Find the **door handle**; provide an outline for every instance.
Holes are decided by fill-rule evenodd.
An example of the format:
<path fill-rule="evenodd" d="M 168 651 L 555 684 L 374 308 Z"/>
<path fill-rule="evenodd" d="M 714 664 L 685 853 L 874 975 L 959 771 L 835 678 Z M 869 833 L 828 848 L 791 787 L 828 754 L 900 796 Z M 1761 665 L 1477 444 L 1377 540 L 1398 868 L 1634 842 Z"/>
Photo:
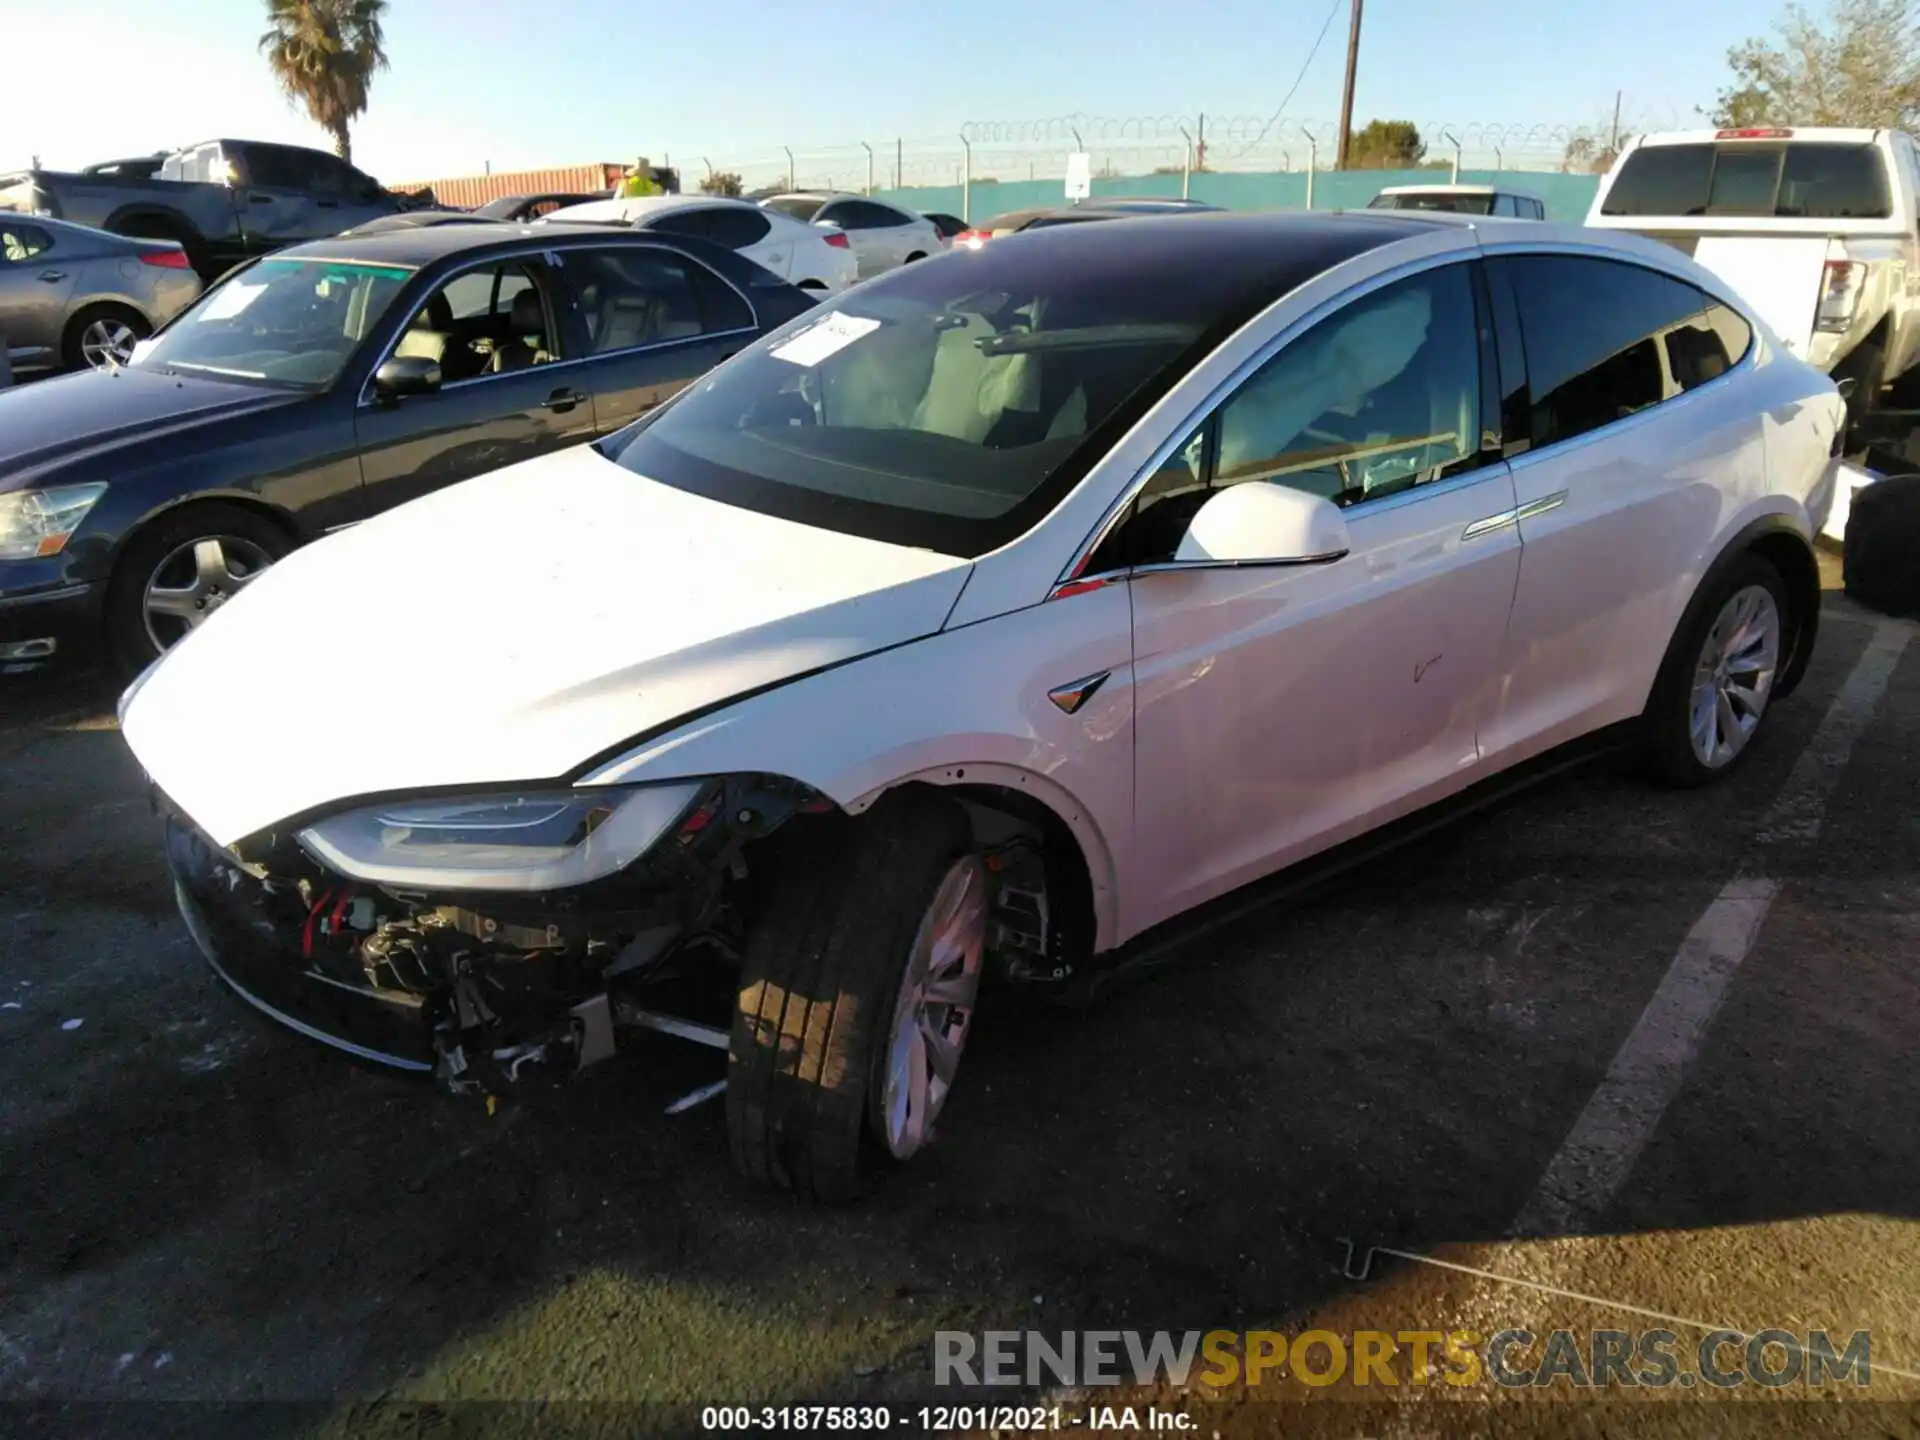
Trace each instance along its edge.
<path fill-rule="evenodd" d="M 56 283 L 67 278 L 67 272 L 56 270 L 49 270 L 40 273 L 38 279 L 47 283 Z"/>
<path fill-rule="evenodd" d="M 588 397 L 584 392 L 562 388 L 555 391 L 541 403 L 541 407 L 558 413 L 564 413 L 587 401 Z"/>
<path fill-rule="evenodd" d="M 251 193 L 249 197 L 251 203 L 257 205 L 269 205 L 274 203 L 274 197 L 258 193 Z"/>
<path fill-rule="evenodd" d="M 316 208 L 337 209 L 339 202 L 331 200 L 320 199 L 315 201 Z"/>

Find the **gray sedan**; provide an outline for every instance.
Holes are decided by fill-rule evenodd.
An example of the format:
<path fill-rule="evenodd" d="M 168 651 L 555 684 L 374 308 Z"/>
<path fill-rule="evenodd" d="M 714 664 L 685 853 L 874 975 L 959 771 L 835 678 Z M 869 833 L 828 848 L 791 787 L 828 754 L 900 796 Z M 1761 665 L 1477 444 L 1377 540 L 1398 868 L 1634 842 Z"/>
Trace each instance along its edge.
<path fill-rule="evenodd" d="M 0 340 L 14 369 L 95 368 L 126 362 L 134 345 L 196 299 L 203 287 L 179 244 L 126 237 L 45 217 L 0 213 Z"/>

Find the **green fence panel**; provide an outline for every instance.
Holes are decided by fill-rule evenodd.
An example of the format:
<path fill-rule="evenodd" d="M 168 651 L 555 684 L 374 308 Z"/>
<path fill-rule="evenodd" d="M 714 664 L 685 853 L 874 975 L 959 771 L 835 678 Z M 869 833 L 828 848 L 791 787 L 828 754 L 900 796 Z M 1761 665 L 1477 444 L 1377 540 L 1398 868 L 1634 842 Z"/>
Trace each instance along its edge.
<path fill-rule="evenodd" d="M 1300 210 L 1308 207 L 1308 175 L 1303 171 L 1277 173 L 1202 172 L 1189 177 L 1189 197 L 1234 210 Z M 1550 220 L 1579 224 L 1584 220 L 1598 185 L 1598 176 L 1549 172 L 1462 170 L 1461 183 L 1495 184 L 1542 200 Z M 1428 169 L 1412 171 L 1317 171 L 1312 177 L 1312 209 L 1362 209 L 1384 186 L 1445 183 L 1447 172 Z M 1065 204 L 1062 180 L 985 180 L 972 183 L 968 219 L 977 223 L 1009 210 Z M 1103 196 L 1180 197 L 1183 178 L 1178 173 L 1095 179 L 1092 188 L 1095 201 Z M 919 211 L 962 215 L 962 186 L 879 189 L 877 197 Z"/>

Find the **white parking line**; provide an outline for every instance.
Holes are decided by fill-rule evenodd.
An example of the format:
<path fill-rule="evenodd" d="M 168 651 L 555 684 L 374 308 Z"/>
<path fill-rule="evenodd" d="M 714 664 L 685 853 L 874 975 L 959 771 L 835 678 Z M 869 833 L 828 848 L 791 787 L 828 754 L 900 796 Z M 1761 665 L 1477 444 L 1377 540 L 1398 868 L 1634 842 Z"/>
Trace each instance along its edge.
<path fill-rule="evenodd" d="M 1799 759 L 1766 818 L 1758 837 L 1763 844 L 1810 841 L 1818 837 L 1829 797 L 1857 742 L 1876 710 L 1912 633 L 1909 626 L 1878 622 L 1867 647 L 1833 701 L 1814 738 Z"/>
<path fill-rule="evenodd" d="M 1606 1075 L 1511 1228 L 1517 1236 L 1576 1234 L 1599 1215 L 1625 1178 L 1674 1095 L 1734 973 L 1750 951 L 1779 887 L 1775 881 L 1738 879 L 1728 883 L 1688 935 L 1661 984 L 1613 1060 Z"/>
<path fill-rule="evenodd" d="M 1651 1000 L 1508 1232 L 1517 1237 L 1584 1233 L 1605 1211 L 1671 1102 L 1735 974 L 1755 944 L 1780 885 L 1772 879 L 1730 880 L 1691 930 Z M 1818 837 L 1828 800 L 1858 739 L 1871 721 L 1910 636 L 1907 627 L 1881 623 L 1848 676 L 1763 824 L 1761 842 L 1809 841 Z"/>

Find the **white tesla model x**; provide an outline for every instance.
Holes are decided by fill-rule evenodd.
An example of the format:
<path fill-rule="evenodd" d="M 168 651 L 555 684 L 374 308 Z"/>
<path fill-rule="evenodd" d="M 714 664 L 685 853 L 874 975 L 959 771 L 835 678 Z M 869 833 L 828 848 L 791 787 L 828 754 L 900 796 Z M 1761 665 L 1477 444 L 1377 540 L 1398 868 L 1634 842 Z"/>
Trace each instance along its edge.
<path fill-rule="evenodd" d="M 761 341 L 638 423 L 593 446 L 513 466 L 412 503 L 281 561 L 141 678 L 122 701 L 124 733 L 156 790 L 185 922 L 222 978 L 252 1004 L 311 1036 L 483 1095 L 599 1060 L 657 1030 L 727 1048 L 726 1106 L 736 1164 L 755 1179 L 831 1199 L 923 1148 L 954 1091 L 984 972 L 1037 988 L 1086 985 L 1231 891 L 1338 856 L 1436 804 L 1515 780 L 1593 737 L 1632 739 L 1670 783 L 1692 786 L 1732 772 L 1809 660 L 1820 597 L 1811 543 L 1838 474 L 1843 405 L 1831 381 L 1788 355 L 1726 285 L 1669 247 L 1580 229 L 1382 211 L 1355 215 L 1184 216 L 1044 230 L 892 272 Z M 720 1000 L 713 1016 L 664 1003 L 704 977 Z"/>

